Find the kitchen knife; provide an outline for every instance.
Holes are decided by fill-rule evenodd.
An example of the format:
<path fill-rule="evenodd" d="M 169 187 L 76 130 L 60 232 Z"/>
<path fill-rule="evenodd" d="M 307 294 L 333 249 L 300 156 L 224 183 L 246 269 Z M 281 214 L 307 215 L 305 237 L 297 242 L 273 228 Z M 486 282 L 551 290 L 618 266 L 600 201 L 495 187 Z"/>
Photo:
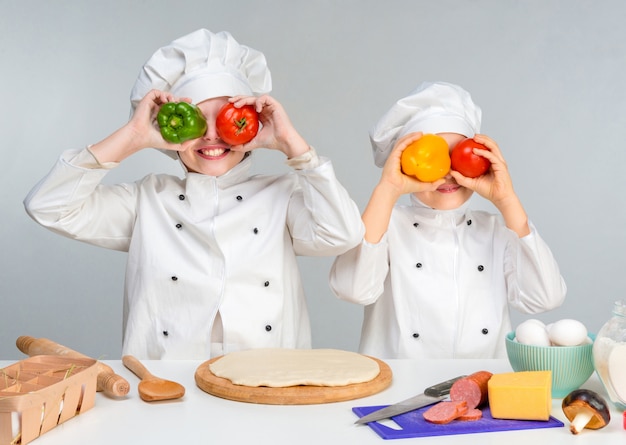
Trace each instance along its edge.
<path fill-rule="evenodd" d="M 462 375 L 426 388 L 423 393 L 373 412 L 358 419 L 355 424 L 363 424 L 388 418 L 414 410 L 441 401 L 447 397 L 454 382 L 464 377 L 466 376 Z"/>

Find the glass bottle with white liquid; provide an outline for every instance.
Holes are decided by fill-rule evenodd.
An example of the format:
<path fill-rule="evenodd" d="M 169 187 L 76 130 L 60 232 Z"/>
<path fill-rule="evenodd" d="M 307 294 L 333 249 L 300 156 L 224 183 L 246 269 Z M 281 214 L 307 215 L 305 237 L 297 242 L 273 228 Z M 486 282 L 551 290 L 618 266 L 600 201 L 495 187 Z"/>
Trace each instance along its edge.
<path fill-rule="evenodd" d="M 593 347 L 593 352 L 594 366 L 598 375 L 608 394 L 610 400 L 619 410 L 626 410 L 626 301 L 620 300 L 615 302 L 613 310 L 613 315 L 601 328 L 596 337 Z"/>

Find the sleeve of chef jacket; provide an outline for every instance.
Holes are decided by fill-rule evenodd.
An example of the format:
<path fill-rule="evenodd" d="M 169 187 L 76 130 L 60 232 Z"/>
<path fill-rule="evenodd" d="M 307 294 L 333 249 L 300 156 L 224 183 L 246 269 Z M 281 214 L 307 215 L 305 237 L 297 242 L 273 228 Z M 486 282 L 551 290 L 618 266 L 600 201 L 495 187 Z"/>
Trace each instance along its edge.
<path fill-rule="evenodd" d="M 561 305 L 565 298 L 567 289 L 565 282 L 560 273 L 559 267 L 550 249 L 541 237 L 532 223 L 529 223 L 531 230 L 530 234 L 521 238 L 514 235 L 506 250 L 504 270 L 508 291 L 508 299 L 510 304 L 523 313 L 538 313 L 553 309 Z"/>
<path fill-rule="evenodd" d="M 364 240 L 354 248 L 336 258 L 331 268 L 330 275 L 330 288 L 338 298 L 350 302 L 365 305 L 373 304 L 383 292 L 385 282 L 389 269 L 387 241 L 386 233 L 379 242 L 375 244 L 369 243 Z"/>
<path fill-rule="evenodd" d="M 78 151 L 70 150 L 64 152 L 48 174 L 31 190 L 24 201 L 26 212 L 39 224 L 61 235 L 111 249 L 123 251 L 128 250 L 135 214 L 135 194 L 133 184 L 121 184 L 113 186 L 100 185 L 102 178 L 118 163 L 99 164 L 87 149 Z"/>
<path fill-rule="evenodd" d="M 319 158 L 313 149 L 303 155 L 304 159 L 296 159 L 290 160 L 286 163 L 293 167 L 299 179 L 299 189 L 293 195 L 289 204 L 288 215 L 288 223 L 295 251 L 298 255 L 317 256 L 333 256 L 343 253 L 358 244 L 364 235 L 364 228 L 358 208 L 345 189 L 336 178 L 332 164 L 328 158 L 320 157 Z"/>

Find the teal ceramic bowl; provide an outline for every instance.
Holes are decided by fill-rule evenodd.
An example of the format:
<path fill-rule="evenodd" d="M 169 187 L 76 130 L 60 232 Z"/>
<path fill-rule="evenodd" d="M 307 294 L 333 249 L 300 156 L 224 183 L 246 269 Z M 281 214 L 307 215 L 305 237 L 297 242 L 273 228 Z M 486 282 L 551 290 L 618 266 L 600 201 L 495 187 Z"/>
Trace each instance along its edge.
<path fill-rule="evenodd" d="M 563 398 L 572 391 L 578 388 L 587 381 L 594 371 L 592 348 L 595 335 L 589 334 L 591 342 L 577 346 L 538 346 L 521 344 L 514 340 L 516 332 L 510 332 L 505 339 L 507 355 L 511 366 L 514 371 L 531 371 L 552 370 L 552 398 Z"/>

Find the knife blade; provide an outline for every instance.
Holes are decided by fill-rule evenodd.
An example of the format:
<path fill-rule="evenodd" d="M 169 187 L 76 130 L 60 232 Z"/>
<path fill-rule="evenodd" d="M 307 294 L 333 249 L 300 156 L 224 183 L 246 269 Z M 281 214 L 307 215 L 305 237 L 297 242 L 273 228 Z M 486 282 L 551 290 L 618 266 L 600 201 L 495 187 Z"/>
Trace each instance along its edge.
<path fill-rule="evenodd" d="M 454 382 L 466 376 L 462 375 L 431 386 L 425 389 L 423 393 L 414 396 L 402 401 L 377 410 L 362 417 L 355 421 L 355 424 L 363 424 L 388 418 L 414 410 L 441 401 L 447 397 Z"/>

